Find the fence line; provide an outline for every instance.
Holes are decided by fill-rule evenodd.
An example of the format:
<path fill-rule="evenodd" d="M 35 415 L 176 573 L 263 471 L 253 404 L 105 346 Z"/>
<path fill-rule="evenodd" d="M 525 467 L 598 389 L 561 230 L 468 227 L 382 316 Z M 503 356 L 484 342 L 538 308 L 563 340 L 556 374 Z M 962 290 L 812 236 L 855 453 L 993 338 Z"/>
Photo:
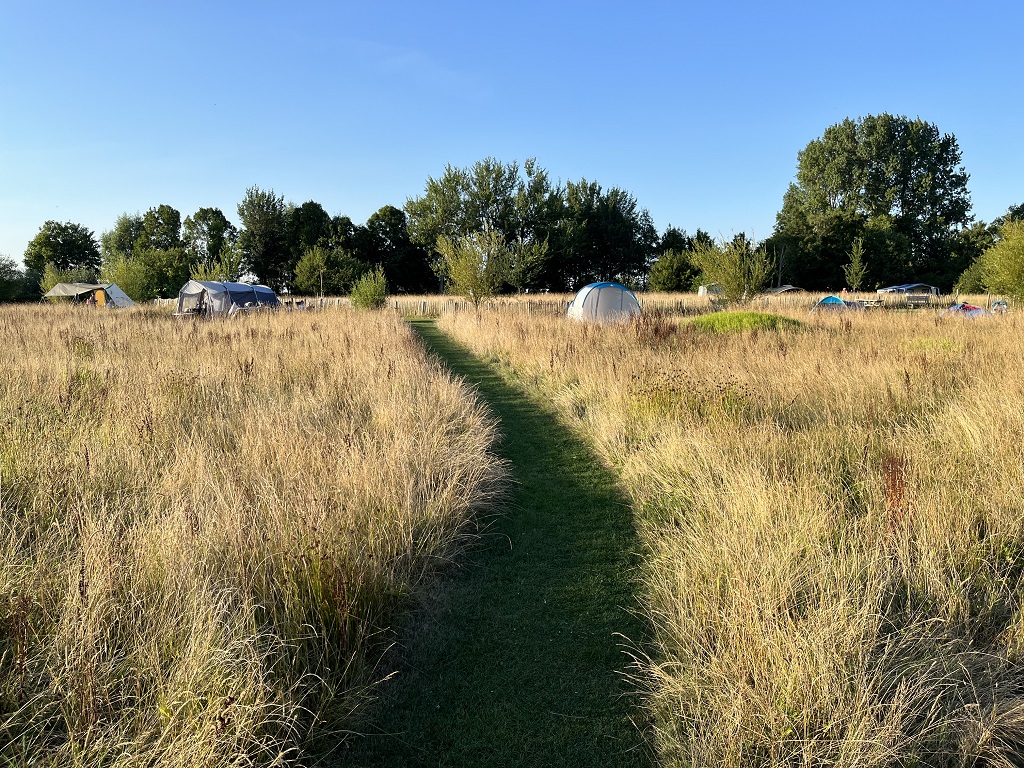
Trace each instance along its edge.
<path fill-rule="evenodd" d="M 564 316 L 574 293 L 560 294 L 537 294 L 496 297 L 480 302 L 480 311 L 496 311 L 519 315 Z M 391 295 L 386 305 L 403 316 L 424 316 L 435 317 L 476 310 L 472 302 L 462 297 L 442 295 Z M 636 293 L 641 308 L 646 312 L 680 315 L 702 314 L 720 308 L 714 296 L 700 296 L 695 293 Z M 985 296 L 939 296 L 915 297 L 915 301 L 909 302 L 905 295 L 866 293 L 842 294 L 847 301 L 868 301 L 870 307 L 901 309 L 921 307 L 945 308 L 958 300 L 970 300 L 983 306 L 990 304 Z M 759 295 L 744 306 L 748 309 L 769 311 L 783 309 L 796 310 L 810 310 L 826 293 L 801 293 Z M 349 297 L 301 297 L 293 295 L 282 297 L 282 304 L 293 307 L 297 304 L 307 309 L 350 306 Z M 161 301 L 172 307 L 176 299 L 168 299 Z"/>

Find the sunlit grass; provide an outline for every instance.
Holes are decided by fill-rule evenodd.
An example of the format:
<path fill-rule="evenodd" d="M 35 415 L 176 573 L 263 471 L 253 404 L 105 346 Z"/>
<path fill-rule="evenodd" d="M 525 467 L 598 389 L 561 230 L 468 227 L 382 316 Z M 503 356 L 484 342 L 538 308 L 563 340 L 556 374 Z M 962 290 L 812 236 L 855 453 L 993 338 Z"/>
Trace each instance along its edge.
<path fill-rule="evenodd" d="M 618 473 L 632 498 L 644 543 L 645 609 L 656 628 L 656 642 L 641 655 L 637 676 L 656 726 L 652 738 L 665 766 L 818 764 L 839 766 L 1013 764 L 1024 749 L 1024 703 L 1022 585 L 1024 571 L 1024 385 L 1020 319 L 1013 315 L 983 323 L 941 319 L 935 311 L 857 313 L 841 317 L 809 316 L 801 306 L 788 312 L 804 329 L 783 324 L 771 332 L 697 333 L 668 317 L 620 326 L 594 326 L 506 311 L 442 317 L 441 327 L 560 409 L 564 420 L 589 438 Z"/>
<path fill-rule="evenodd" d="M 254 316 L 231 321 L 184 322 L 150 311 L 103 312 L 79 307 L 0 307 L 0 565 L 0 758 L 16 765 L 268 765 L 277 760 L 296 761 L 339 738 L 357 722 L 393 617 L 432 570 L 473 534 L 472 517 L 494 497 L 503 469 L 490 452 L 495 424 L 468 390 L 432 363 L 408 328 L 392 314 L 337 311 Z"/>

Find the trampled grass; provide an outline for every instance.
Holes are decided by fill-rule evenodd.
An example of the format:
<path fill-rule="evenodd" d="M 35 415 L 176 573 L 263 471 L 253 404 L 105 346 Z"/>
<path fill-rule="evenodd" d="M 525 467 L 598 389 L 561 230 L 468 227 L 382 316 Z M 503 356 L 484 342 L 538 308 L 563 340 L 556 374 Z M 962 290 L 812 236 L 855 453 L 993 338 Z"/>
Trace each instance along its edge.
<path fill-rule="evenodd" d="M 653 741 L 666 766 L 752 766 L 1015 765 L 1024 751 L 1024 614 L 1020 611 L 1024 573 L 1024 351 L 1019 343 L 1022 322 L 1015 315 L 983 321 L 940 320 L 935 311 L 858 313 L 840 317 L 808 317 L 805 310 L 792 315 L 805 329 L 707 334 L 659 321 L 600 327 L 549 317 L 493 312 L 442 317 L 439 326 L 549 401 L 614 465 L 634 503 L 644 545 L 646 608 L 658 635 L 636 671 L 655 725 Z"/>
<path fill-rule="evenodd" d="M 358 721 L 393 614 L 437 566 L 474 535 L 473 514 L 493 499 L 505 472 L 491 452 L 495 425 L 468 389 L 430 361 L 410 330 L 393 315 L 339 311 L 254 316 L 234 321 L 182 322 L 146 311 L 107 312 L 71 307 L 0 307 L 0 700 L 0 762 L 22 765 L 206 766 L 291 764 L 338 742 Z"/>

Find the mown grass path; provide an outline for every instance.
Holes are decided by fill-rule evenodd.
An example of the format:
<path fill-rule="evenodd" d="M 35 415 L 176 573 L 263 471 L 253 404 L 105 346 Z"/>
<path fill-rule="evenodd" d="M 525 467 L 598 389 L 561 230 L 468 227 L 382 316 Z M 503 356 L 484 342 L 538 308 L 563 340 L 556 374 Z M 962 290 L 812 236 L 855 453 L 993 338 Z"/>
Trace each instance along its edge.
<path fill-rule="evenodd" d="M 398 675 L 383 687 L 373 733 L 356 740 L 343 757 L 343 764 L 358 766 L 647 766 L 651 761 L 642 740 L 637 703 L 622 675 L 628 664 L 622 638 L 641 639 L 645 624 L 633 614 L 637 545 L 628 508 L 612 477 L 583 442 L 562 430 L 554 416 L 438 330 L 431 320 L 412 323 L 433 353 L 476 388 L 501 420 L 502 454 L 510 461 L 514 480 L 511 498 L 460 567 L 446 576 L 430 598 L 404 646 Z"/>

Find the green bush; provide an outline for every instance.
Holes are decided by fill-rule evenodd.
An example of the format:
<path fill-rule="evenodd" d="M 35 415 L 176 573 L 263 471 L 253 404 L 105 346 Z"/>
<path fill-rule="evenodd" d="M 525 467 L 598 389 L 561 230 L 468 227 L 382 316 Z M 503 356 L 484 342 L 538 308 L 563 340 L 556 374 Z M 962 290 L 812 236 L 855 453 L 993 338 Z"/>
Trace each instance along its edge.
<path fill-rule="evenodd" d="M 986 287 L 993 292 L 1007 295 L 1019 300 L 1024 299 L 1024 220 L 1009 220 L 1003 226 L 1000 240 L 986 251 L 981 258 Z"/>
<path fill-rule="evenodd" d="M 387 298 L 387 284 L 383 268 L 378 266 L 358 279 L 353 285 L 350 295 L 352 306 L 362 309 L 380 309 L 385 305 Z"/>

